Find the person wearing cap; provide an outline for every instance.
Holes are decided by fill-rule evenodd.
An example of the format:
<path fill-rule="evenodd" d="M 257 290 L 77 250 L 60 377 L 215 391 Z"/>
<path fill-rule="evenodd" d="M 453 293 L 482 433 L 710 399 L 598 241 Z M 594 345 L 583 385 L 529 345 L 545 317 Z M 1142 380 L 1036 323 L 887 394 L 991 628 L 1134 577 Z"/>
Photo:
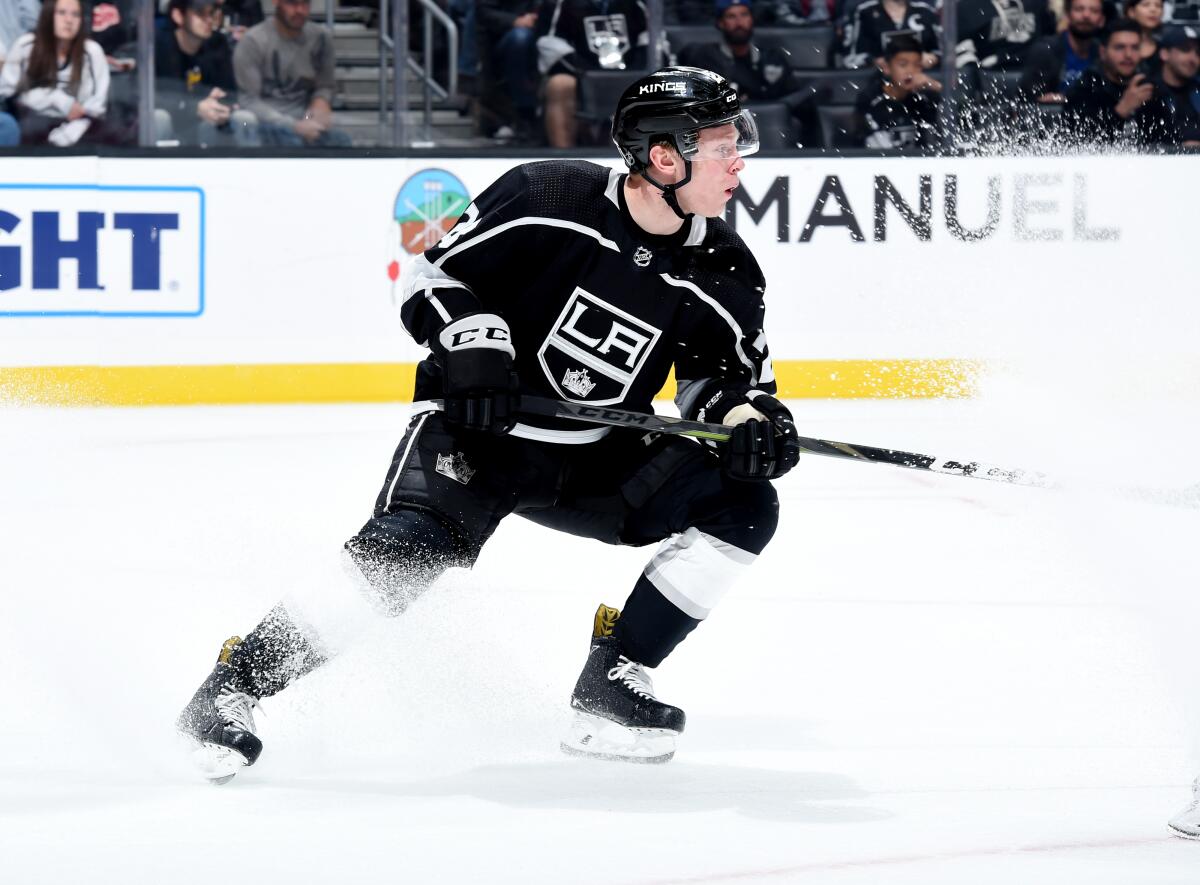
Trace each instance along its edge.
<path fill-rule="evenodd" d="M 332 101 L 335 88 L 336 53 L 333 36 L 326 28 L 310 21 L 311 0 L 276 0 L 273 16 L 248 29 L 234 50 L 233 65 L 241 107 L 253 113 L 258 123 L 259 137 L 264 145 L 284 147 L 349 147 L 353 143 L 349 134 L 333 127 Z"/>
<path fill-rule="evenodd" d="M 156 97 L 155 124 L 157 141 L 206 146 L 256 143 L 256 126 L 252 113 L 237 108 L 237 91 L 233 68 L 233 48 L 227 36 L 215 30 L 215 0 L 169 0 L 168 16 L 173 27 L 158 29 L 155 48 Z"/>
<path fill-rule="evenodd" d="M 1167 116 L 1174 124 L 1161 134 L 1160 143 L 1191 147 L 1200 146 L 1200 82 L 1195 78 L 1200 67 L 1200 28 L 1189 25 L 1169 25 L 1163 32 L 1159 42 L 1160 74 L 1154 79 L 1155 99 L 1163 105 Z"/>
<path fill-rule="evenodd" d="M 862 92 L 857 103 L 857 115 L 863 146 L 868 148 L 933 150 L 940 146 L 942 138 L 939 117 L 939 96 L 943 84 L 927 76 L 922 67 L 922 45 L 914 36 L 902 35 L 889 41 L 885 49 L 880 76 Z"/>
<path fill-rule="evenodd" d="M 1065 14 L 1066 28 L 1056 35 L 1039 40 L 1030 50 L 1023 69 L 1019 89 L 1023 96 L 1040 103 L 1062 103 L 1065 99 L 1065 95 L 1084 72 L 1099 62 L 1099 38 L 1106 21 L 1102 0 L 1066 0 Z"/>
<path fill-rule="evenodd" d="M 741 101 L 780 101 L 797 90 L 798 86 L 786 51 L 778 47 L 757 45 L 754 41 L 754 17 L 750 5 L 744 0 L 715 0 L 716 28 L 721 34 L 721 41 L 707 44 L 693 44 L 683 47 L 678 55 L 681 64 L 713 71 L 726 79 L 737 92 Z"/>
<path fill-rule="evenodd" d="M 1172 122 L 1163 104 L 1155 100 L 1155 86 L 1146 75 L 1139 71 L 1141 30 L 1137 23 L 1122 18 L 1107 30 L 1101 44 L 1099 67 L 1086 71 L 1067 95 L 1063 115 L 1066 131 L 1085 144 L 1109 144 L 1142 145 L 1161 142 L 1172 129 Z"/>

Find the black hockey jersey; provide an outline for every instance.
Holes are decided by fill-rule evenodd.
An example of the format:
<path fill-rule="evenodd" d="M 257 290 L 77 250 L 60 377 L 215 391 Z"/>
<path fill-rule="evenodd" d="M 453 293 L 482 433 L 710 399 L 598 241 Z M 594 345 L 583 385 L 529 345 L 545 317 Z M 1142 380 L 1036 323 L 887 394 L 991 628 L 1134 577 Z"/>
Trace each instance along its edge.
<path fill-rule="evenodd" d="M 855 69 L 871 66 L 875 58 L 883 57 L 888 40 L 899 34 L 910 34 L 920 43 L 923 53 L 941 54 L 941 27 L 939 14 L 933 5 L 922 0 L 909 0 L 901 23 L 893 21 L 880 0 L 865 0 L 850 13 L 843 37 L 843 66 Z"/>
<path fill-rule="evenodd" d="M 1055 14 L 1049 9 L 1046 0 L 962 0 L 959 6 L 957 60 L 959 68 L 975 68 L 975 72 L 967 71 L 968 78 L 980 68 L 1007 70 L 1021 69 L 1027 52 L 1037 37 L 1054 34 L 1056 26 Z"/>
<path fill-rule="evenodd" d="M 507 172 L 479 196 L 441 241 L 405 267 L 402 283 L 402 324 L 422 346 L 450 319 L 479 310 L 500 314 L 510 326 L 522 393 L 648 411 L 674 365 L 681 415 L 693 418 L 718 389 L 776 391 L 763 327 L 765 282 L 756 261 L 739 237 L 724 221 L 691 216 L 674 236 L 650 236 L 635 225 L 624 201 L 625 175 L 591 163 L 548 161 L 521 165 Z M 573 422 L 531 419 L 518 424 L 513 435 L 549 442 L 578 443 L 594 441 L 607 431 Z M 418 366 L 415 400 L 419 403 L 441 396 L 441 368 L 432 354 Z"/>
<path fill-rule="evenodd" d="M 539 71 L 544 74 L 602 69 L 640 69 L 646 67 L 648 40 L 646 9 L 642 0 L 542 0 L 536 29 Z"/>

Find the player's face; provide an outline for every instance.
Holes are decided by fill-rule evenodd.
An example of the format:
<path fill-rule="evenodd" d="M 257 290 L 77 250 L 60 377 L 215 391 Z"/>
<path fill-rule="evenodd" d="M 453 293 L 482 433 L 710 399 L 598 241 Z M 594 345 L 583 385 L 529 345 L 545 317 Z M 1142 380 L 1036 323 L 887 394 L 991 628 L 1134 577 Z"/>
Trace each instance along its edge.
<path fill-rule="evenodd" d="M 922 70 L 920 52 L 898 52 L 889 60 L 884 62 L 882 67 L 884 75 L 898 88 L 906 92 L 912 91 L 912 81 Z"/>
<path fill-rule="evenodd" d="M 310 16 L 310 0 L 277 0 L 276 7 L 276 14 L 285 27 L 293 31 L 299 31 Z"/>
<path fill-rule="evenodd" d="M 1079 38 L 1087 39 L 1094 36 L 1104 24 L 1104 18 L 1101 0 L 1074 0 L 1067 13 L 1068 27 L 1072 34 Z"/>
<path fill-rule="evenodd" d="M 691 161 L 692 171 L 691 180 L 677 192 L 681 207 L 687 212 L 707 217 L 715 217 L 723 214 L 725 206 L 739 184 L 739 173 L 745 166 L 745 162 L 738 152 L 736 127 L 732 124 L 700 130 L 697 154 Z"/>
<path fill-rule="evenodd" d="M 1163 5 L 1162 0 L 1142 0 L 1136 5 L 1127 9 L 1128 16 L 1145 30 L 1155 30 L 1161 25 L 1163 18 Z"/>
<path fill-rule="evenodd" d="M 1126 79 L 1132 76 L 1135 71 L 1140 60 L 1140 39 L 1138 35 L 1125 31 L 1121 31 L 1112 35 L 1107 45 L 1101 47 L 1101 60 L 1110 76 Z"/>
<path fill-rule="evenodd" d="M 74 39 L 78 34 L 82 25 L 82 9 L 79 0 L 56 0 L 54 10 L 54 35 L 57 40 L 69 41 Z"/>
<path fill-rule="evenodd" d="M 1164 66 L 1172 71 L 1177 78 L 1187 81 L 1195 77 L 1200 68 L 1200 47 L 1195 43 L 1188 43 L 1183 47 L 1166 49 L 1162 51 L 1162 59 Z"/>

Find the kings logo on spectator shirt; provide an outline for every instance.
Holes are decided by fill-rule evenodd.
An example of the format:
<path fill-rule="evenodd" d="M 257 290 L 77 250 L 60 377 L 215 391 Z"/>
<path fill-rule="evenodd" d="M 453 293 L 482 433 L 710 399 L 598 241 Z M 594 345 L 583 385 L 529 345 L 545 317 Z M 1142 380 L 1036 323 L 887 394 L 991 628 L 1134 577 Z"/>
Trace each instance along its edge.
<path fill-rule="evenodd" d="M 0 185 L 0 317 L 69 317 L 92 316 L 133 317 L 196 317 L 204 312 L 205 196 L 197 187 L 78 185 Z"/>
<path fill-rule="evenodd" d="M 547 378 L 561 396 L 573 401 L 599 405 L 615 404 L 622 401 L 661 335 L 661 331 L 581 288 L 576 288 L 539 350 L 539 361 Z M 588 378 L 588 384 L 579 383 L 582 378 Z"/>

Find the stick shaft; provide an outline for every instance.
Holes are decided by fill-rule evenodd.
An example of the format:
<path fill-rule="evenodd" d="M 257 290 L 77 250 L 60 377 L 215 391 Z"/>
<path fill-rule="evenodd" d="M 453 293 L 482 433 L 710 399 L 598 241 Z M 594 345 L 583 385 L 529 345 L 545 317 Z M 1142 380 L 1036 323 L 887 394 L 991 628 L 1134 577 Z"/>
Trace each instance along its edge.
<path fill-rule="evenodd" d="M 841 459 L 888 464 L 904 468 L 1032 486 L 1045 486 L 1051 483 L 1044 474 L 1026 470 L 1005 468 L 973 461 L 940 458 L 922 454 L 800 436 L 799 441 L 802 452 Z M 521 398 L 521 412 L 531 416 L 562 418 L 597 424 L 723 441 L 730 439 L 731 428 L 725 425 L 690 421 L 675 417 L 566 402 L 526 395 Z"/>

